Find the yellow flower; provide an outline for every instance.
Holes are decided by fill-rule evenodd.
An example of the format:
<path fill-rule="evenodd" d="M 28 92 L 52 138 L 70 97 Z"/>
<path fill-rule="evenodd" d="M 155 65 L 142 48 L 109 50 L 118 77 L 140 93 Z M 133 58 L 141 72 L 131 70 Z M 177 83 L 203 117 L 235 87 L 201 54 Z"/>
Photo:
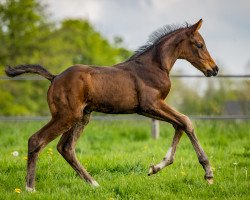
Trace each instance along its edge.
<path fill-rule="evenodd" d="M 53 149 L 52 148 L 48 148 L 47 153 L 48 154 L 53 155 Z"/>
<path fill-rule="evenodd" d="M 13 190 L 17 193 L 21 193 L 21 189 L 19 188 L 15 188 L 15 190 Z"/>
<path fill-rule="evenodd" d="M 28 157 L 26 156 L 22 158 L 25 160 L 28 160 Z"/>
<path fill-rule="evenodd" d="M 181 174 L 184 176 L 187 174 L 183 171 L 181 171 Z"/>

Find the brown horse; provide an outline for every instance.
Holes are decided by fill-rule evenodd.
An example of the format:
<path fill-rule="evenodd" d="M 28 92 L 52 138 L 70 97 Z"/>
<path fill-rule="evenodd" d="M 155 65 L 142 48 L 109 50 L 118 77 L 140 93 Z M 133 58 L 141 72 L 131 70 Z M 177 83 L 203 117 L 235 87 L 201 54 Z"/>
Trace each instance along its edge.
<path fill-rule="evenodd" d="M 166 26 L 156 31 L 151 35 L 147 44 L 143 46 L 130 58 L 125 62 L 117 64 L 112 67 L 102 67 L 83 65 L 78 64 L 69 68 L 60 74 L 55 76 L 39 65 L 23 65 L 6 68 L 6 75 L 13 77 L 25 73 L 36 73 L 50 80 L 51 84 L 48 91 L 48 104 L 51 112 L 52 118 L 44 127 L 29 138 L 28 145 L 28 158 L 26 184 L 27 191 L 35 191 L 35 171 L 37 158 L 39 153 L 46 145 L 57 137 L 62 135 L 57 147 L 60 153 L 79 175 L 82 178 L 88 183 L 94 186 L 98 186 L 98 184 L 90 175 L 79 162 L 76 157 L 75 148 L 76 142 L 80 136 L 84 128 L 88 123 L 92 111 L 115 114 L 130 113 L 135 113 L 171 123 L 175 129 L 175 133 L 172 144 L 163 160 L 158 164 L 150 167 L 148 176 L 154 174 L 165 167 L 173 163 L 177 145 L 184 131 L 188 136 L 196 152 L 199 161 L 205 171 L 205 179 L 211 184 L 213 180 L 213 174 L 208 159 L 196 137 L 192 123 L 188 117 L 178 112 L 164 101 L 168 94 L 171 86 L 169 74 L 174 64 L 177 59 L 184 59 L 188 61 L 195 67 L 204 73 L 208 77 L 217 75 L 218 68 L 206 48 L 204 40 L 198 31 L 202 24 L 202 20 L 199 20 L 196 24 L 173 28 Z"/>

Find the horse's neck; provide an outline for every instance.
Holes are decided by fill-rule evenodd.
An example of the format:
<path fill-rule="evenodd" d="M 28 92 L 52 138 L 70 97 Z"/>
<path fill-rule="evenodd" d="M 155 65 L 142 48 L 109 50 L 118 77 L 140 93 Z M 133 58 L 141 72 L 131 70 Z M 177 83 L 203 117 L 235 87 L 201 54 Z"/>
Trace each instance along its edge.
<path fill-rule="evenodd" d="M 171 43 L 174 41 L 167 41 L 165 45 L 164 43 L 164 48 L 161 48 L 158 53 L 160 54 L 161 60 L 161 65 L 165 68 L 168 73 L 170 73 L 171 70 L 177 59 L 179 58 L 180 54 L 180 50 L 178 46 L 178 45 Z"/>
<path fill-rule="evenodd" d="M 159 68 L 163 70 L 169 74 L 172 68 L 178 57 L 178 51 L 177 53 L 175 48 L 174 50 L 169 44 L 169 48 L 164 48 L 166 49 L 155 51 L 157 50 L 153 49 L 138 57 L 136 60 L 146 67 L 155 68 Z"/>

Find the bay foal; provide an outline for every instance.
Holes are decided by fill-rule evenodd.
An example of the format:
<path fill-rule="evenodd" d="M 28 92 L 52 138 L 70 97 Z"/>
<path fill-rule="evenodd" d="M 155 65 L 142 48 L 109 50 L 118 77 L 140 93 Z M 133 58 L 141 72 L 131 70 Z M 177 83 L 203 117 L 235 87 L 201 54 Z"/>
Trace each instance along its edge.
<path fill-rule="evenodd" d="M 206 48 L 204 40 L 198 31 L 202 24 L 202 19 L 195 24 L 189 27 L 188 25 L 176 28 L 171 28 L 167 26 L 154 32 L 150 37 L 148 43 L 140 48 L 134 55 L 125 62 L 117 64 L 112 67 L 103 67 L 83 65 L 78 64 L 69 68 L 60 74 L 55 76 L 39 65 L 22 65 L 6 68 L 6 75 L 13 77 L 25 73 L 36 73 L 43 76 L 51 81 L 48 93 L 47 101 L 52 115 L 51 121 L 29 138 L 28 145 L 28 161 L 27 168 L 26 187 L 28 191 L 35 191 L 35 171 L 37 158 L 39 153 L 46 145 L 57 137 L 62 135 L 57 147 L 58 151 L 80 176 L 88 183 L 94 186 L 98 186 L 98 184 L 78 161 L 75 152 L 75 145 L 84 128 L 88 123 L 92 111 L 115 114 L 130 113 L 135 113 L 171 123 L 175 129 L 175 132 L 172 144 L 163 160 L 160 163 L 150 167 L 149 176 L 156 173 L 173 162 L 177 145 L 184 131 L 188 136 L 196 152 L 199 161 L 205 171 L 205 179 L 210 183 L 212 183 L 213 174 L 208 159 L 196 137 L 192 123 L 188 117 L 178 112 L 164 101 L 168 94 L 171 86 L 169 74 L 174 64 L 177 59 L 185 59 L 202 72 L 208 77 L 217 75 L 218 68 Z"/>

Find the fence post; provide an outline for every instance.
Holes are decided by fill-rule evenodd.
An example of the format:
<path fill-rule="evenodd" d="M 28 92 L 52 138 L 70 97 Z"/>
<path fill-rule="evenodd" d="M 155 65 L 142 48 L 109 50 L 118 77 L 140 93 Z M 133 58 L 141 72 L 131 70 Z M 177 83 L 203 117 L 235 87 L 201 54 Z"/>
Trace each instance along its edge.
<path fill-rule="evenodd" d="M 159 121 L 155 119 L 152 119 L 151 128 L 151 132 L 153 139 L 157 139 L 159 136 L 159 130 L 160 132 L 159 125 Z"/>

